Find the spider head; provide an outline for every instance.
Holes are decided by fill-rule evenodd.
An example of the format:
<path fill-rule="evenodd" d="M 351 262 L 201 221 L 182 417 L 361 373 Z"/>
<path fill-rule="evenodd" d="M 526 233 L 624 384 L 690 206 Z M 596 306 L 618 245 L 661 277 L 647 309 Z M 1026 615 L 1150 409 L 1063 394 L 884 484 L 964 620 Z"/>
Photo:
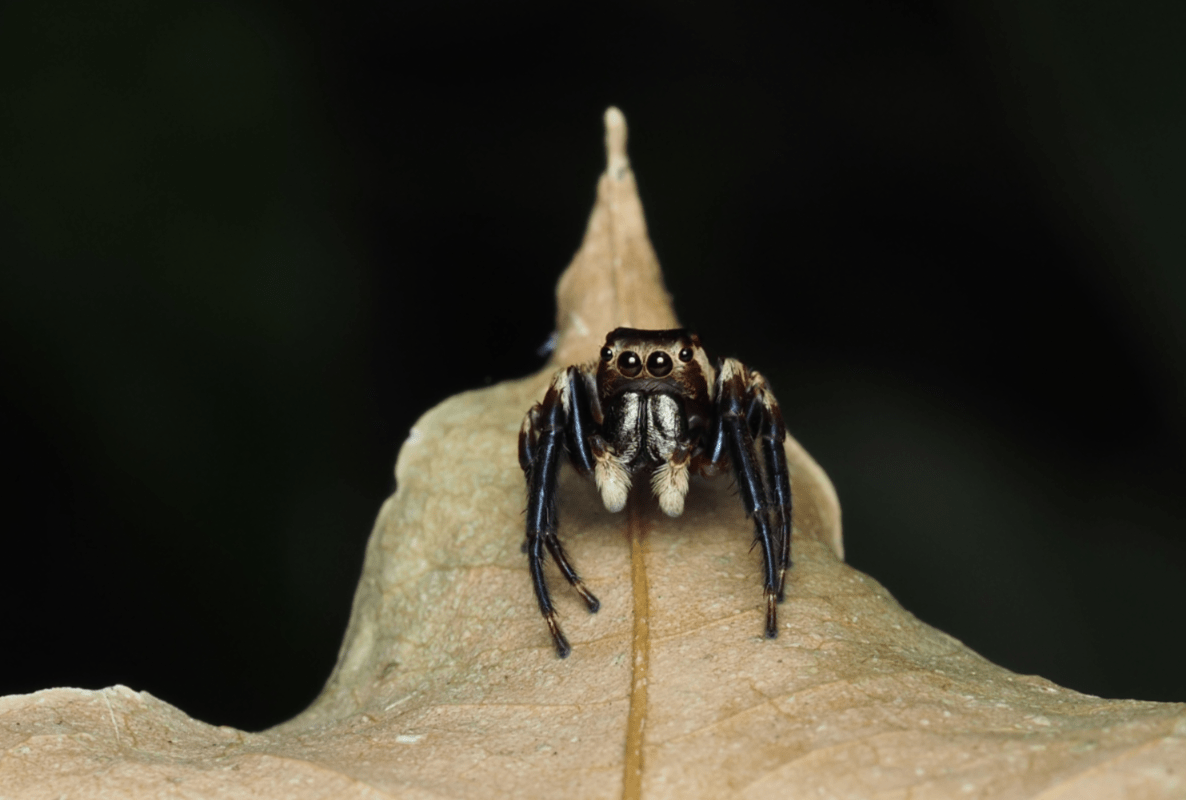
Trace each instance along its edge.
<path fill-rule="evenodd" d="M 685 329 L 647 330 L 620 327 L 610 332 L 601 351 L 597 374 L 599 394 L 605 399 L 625 391 L 678 394 L 685 397 L 708 399 L 714 380 L 713 368 L 696 334 Z"/>

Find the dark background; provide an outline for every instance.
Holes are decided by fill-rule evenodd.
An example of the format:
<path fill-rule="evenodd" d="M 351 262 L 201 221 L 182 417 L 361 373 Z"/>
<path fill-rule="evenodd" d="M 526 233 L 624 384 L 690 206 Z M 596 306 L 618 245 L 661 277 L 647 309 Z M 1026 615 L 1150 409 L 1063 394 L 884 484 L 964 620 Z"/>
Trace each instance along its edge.
<path fill-rule="evenodd" d="M 258 729 L 296 714 L 317 694 L 336 657 L 372 519 L 391 486 L 395 452 L 416 416 L 451 393 L 534 371 L 553 320 L 553 283 L 579 244 L 603 160 L 601 114 L 611 102 L 623 108 L 650 229 L 680 315 L 717 355 L 736 355 L 770 375 L 792 431 L 833 477 L 843 504 L 849 562 L 883 582 L 907 608 L 1001 664 L 1101 696 L 1186 701 L 1181 620 L 1186 614 L 1186 424 L 1186 259 L 1183 5 L 1025 0 L 974 3 L 864 0 L 773 7 L 739 4 L 367 3 L 49 0 L 0 10 L 0 452 L 8 469 L 3 485 L 0 694 L 122 683 L 157 695 L 208 722 Z"/>

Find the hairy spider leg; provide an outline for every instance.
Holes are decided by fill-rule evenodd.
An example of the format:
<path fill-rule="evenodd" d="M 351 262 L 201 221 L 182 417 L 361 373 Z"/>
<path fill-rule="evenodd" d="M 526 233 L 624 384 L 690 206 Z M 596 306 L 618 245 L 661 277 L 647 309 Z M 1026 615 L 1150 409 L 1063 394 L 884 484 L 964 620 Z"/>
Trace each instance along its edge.
<path fill-rule="evenodd" d="M 762 546 L 764 587 L 767 606 L 765 635 L 769 638 L 777 638 L 777 602 L 782 541 L 772 517 L 777 517 L 759 460 L 760 456 L 747 420 L 745 367 L 733 358 L 719 361 L 716 398 L 718 412 L 711 453 L 715 463 L 728 454 L 747 515 L 753 518 L 755 526 L 755 538 Z"/>
<path fill-rule="evenodd" d="M 529 411 L 520 434 L 520 460 L 528 482 L 526 537 L 529 567 L 538 604 L 553 637 L 558 657 L 565 658 L 572 650 L 557 622 L 555 610 L 547 586 L 543 566 L 545 548 L 552 556 L 564 576 L 583 598 L 590 612 L 599 610 L 599 601 L 585 587 L 570 563 L 557 537 L 557 487 L 560 462 L 565 450 L 564 441 L 569 416 L 565 408 L 569 396 L 571 375 L 559 373 L 541 404 Z"/>
<path fill-rule="evenodd" d="M 779 571 L 777 601 L 782 603 L 785 598 L 785 577 L 791 566 L 790 550 L 792 527 L 792 498 L 785 449 L 785 427 L 778 404 L 763 377 L 755 371 L 750 371 L 750 396 L 747 417 L 751 434 L 760 445 L 767 479 L 772 493 L 774 520 L 779 542 L 778 563 Z"/>

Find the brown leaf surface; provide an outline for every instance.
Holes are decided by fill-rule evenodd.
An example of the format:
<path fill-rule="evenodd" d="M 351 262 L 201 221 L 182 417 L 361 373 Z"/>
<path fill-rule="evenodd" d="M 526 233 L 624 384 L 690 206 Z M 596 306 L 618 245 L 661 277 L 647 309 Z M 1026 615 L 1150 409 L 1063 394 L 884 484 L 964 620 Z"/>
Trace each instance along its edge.
<path fill-rule="evenodd" d="M 1186 708 L 1181 704 L 1101 700 L 1003 670 L 905 612 L 878 583 L 843 564 L 837 498 L 825 474 L 795 442 L 788 442 L 795 498 L 794 567 L 778 640 L 764 640 L 756 553 L 750 553 L 751 529 L 727 480 L 694 483 L 684 517 L 667 520 L 647 502 L 633 502 L 626 514 L 607 514 L 589 483 L 564 473 L 560 528 L 575 561 L 604 606 L 591 616 L 553 571 L 551 575 L 574 654 L 559 661 L 535 605 L 522 553 L 524 489 L 515 453 L 521 415 L 543 392 L 549 371 L 451 398 L 417 421 L 395 466 L 399 489 L 380 510 L 338 665 L 318 701 L 298 718 L 264 733 L 250 734 L 200 723 L 151 696 L 119 686 L 101 691 L 58 689 L 0 699 L 0 797 L 244 797 L 341 798 L 544 797 L 1186 797 Z M 609 157 L 584 243 L 559 285 L 557 365 L 587 359 L 615 324 L 663 328 L 675 324 L 625 155 L 625 122 L 613 108 L 607 114 Z"/>

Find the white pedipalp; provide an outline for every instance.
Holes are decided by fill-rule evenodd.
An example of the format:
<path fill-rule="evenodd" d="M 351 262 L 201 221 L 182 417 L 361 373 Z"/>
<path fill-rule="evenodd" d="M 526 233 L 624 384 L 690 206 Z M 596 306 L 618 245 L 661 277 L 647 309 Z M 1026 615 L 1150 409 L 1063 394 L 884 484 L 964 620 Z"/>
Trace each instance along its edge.
<path fill-rule="evenodd" d="M 596 484 L 606 509 L 612 513 L 619 512 L 625 507 L 631 486 L 631 476 L 629 472 L 623 465 L 617 456 L 608 451 L 602 454 L 595 454 L 596 461 L 594 469 L 594 475 Z"/>
<path fill-rule="evenodd" d="M 685 457 L 683 460 L 670 460 L 662 462 L 651 475 L 651 486 L 661 509 L 667 515 L 673 517 L 680 516 L 684 509 L 685 499 L 689 486 L 689 470 L 688 461 Z"/>

